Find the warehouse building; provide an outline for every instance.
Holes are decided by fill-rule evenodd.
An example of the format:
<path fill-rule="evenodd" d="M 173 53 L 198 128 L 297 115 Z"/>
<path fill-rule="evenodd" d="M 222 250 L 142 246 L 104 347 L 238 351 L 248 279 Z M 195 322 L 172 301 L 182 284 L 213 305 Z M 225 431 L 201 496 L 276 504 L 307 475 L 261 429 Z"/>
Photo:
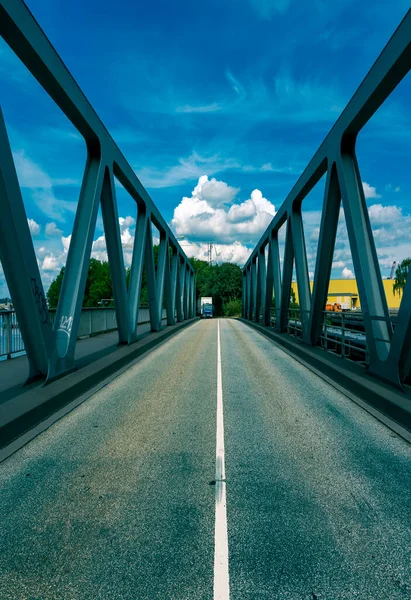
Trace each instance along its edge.
<path fill-rule="evenodd" d="M 360 309 L 360 299 L 358 291 L 357 283 L 355 279 L 331 279 L 329 283 L 329 287 L 327 300 L 327 304 L 340 304 L 342 309 L 351 310 Z M 384 279 L 383 283 L 389 309 L 398 309 L 401 301 L 402 295 L 394 294 L 393 289 L 394 279 Z M 298 301 L 298 294 L 297 283 L 293 281 L 292 285 L 296 298 L 297 303 Z M 311 280 L 310 285 L 312 291 L 313 286 L 313 282 Z"/>

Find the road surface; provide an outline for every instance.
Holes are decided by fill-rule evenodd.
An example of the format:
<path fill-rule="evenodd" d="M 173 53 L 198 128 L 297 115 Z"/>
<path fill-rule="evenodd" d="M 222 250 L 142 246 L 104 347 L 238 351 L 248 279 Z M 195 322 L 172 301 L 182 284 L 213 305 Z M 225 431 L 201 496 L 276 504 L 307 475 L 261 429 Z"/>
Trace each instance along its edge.
<path fill-rule="evenodd" d="M 0 465 L 0 599 L 5 600 L 46 600 L 227 599 L 336 600 L 391 600 L 411 598 L 411 447 L 404 440 L 247 325 L 235 320 L 198 321 L 161 346 Z M 216 446 L 217 424 L 223 433 L 224 447 Z M 220 349 L 221 380 L 218 386 L 218 357 Z"/>

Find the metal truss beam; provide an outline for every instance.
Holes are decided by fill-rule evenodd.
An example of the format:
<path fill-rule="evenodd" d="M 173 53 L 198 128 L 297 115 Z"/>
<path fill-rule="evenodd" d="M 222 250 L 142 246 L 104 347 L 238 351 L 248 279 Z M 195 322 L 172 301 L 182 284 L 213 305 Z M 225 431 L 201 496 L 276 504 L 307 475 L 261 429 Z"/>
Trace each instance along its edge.
<path fill-rule="evenodd" d="M 49 380 L 73 369 L 76 341 L 99 204 L 101 205 L 118 325 L 119 343 L 131 343 L 136 340 L 143 267 L 145 265 L 148 286 L 151 329 L 157 332 L 162 326 L 161 318 L 165 288 L 168 325 L 174 324 L 176 308 L 178 322 L 194 316 L 194 277 L 193 268 L 161 214 L 63 62 L 22 0 L 0 0 L 0 33 L 12 49 L 84 138 L 87 148 L 87 158 L 53 331 L 50 326 L 47 306 L 3 119 L 0 114 L 0 205 L 2 212 L 0 227 L 0 257 L 17 315 L 30 364 L 30 376 L 39 375 L 46 376 Z M 129 287 L 127 291 L 115 192 L 114 177 L 120 182 L 136 203 L 137 221 Z M 156 225 L 160 235 L 159 261 L 156 269 L 153 254 L 152 224 Z"/>
<path fill-rule="evenodd" d="M 244 267 L 243 314 L 245 318 L 258 321 L 261 304 L 261 293 L 265 286 L 265 306 L 263 302 L 263 323 L 269 326 L 273 286 L 276 306 L 276 331 L 280 333 L 287 330 L 288 312 L 294 260 L 300 304 L 303 342 L 310 345 L 316 344 L 321 332 L 322 312 L 325 308 L 341 202 L 344 209 L 349 241 L 364 319 L 369 355 L 369 371 L 397 387 L 401 386 L 411 367 L 411 277 L 405 288 L 394 333 L 391 324 L 355 150 L 356 139 L 360 131 L 410 70 L 411 66 L 411 11 L 409 11 L 287 197 L 253 251 Z M 301 209 L 305 197 L 327 172 L 313 288 L 311 293 Z M 286 221 L 287 227 L 283 273 L 281 282 L 278 247 L 278 231 Z M 256 287 L 256 265 L 264 265 L 264 249 L 268 243 L 269 247 L 266 274 L 259 268 L 258 291 Z"/>

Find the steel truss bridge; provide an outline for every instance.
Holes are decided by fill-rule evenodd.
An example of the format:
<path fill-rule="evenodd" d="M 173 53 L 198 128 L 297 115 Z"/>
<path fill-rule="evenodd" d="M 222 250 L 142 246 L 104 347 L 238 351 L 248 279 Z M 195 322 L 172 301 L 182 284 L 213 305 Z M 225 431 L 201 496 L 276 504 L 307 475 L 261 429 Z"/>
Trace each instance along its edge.
<path fill-rule="evenodd" d="M 388 311 L 355 150 L 358 133 L 411 69 L 411 10 L 404 19 L 258 242 L 243 270 L 243 319 L 195 319 L 195 280 L 193 267 L 160 213 L 23 0 L 0 0 L 0 31 L 4 39 L 86 141 L 87 157 L 58 307 L 52 316 L 48 309 L 3 115 L 0 111 L 0 259 L 16 313 L 0 313 L 0 359 L 26 351 L 26 355 L 0 361 L 0 596 L 1 600 L 46 599 L 64 600 L 209 599 L 400 600 L 411 597 L 411 445 L 411 393 L 408 378 L 411 366 L 411 281 L 407 281 L 395 325 Z M 323 318 L 341 205 L 344 211 L 363 315 Z M 102 214 L 116 308 L 83 310 L 82 305 L 99 204 Z M 326 180 L 313 290 L 309 280 L 302 214 L 303 200 L 325 174 Z M 130 282 L 127 290 L 114 183 L 116 177 L 135 201 L 137 219 Z M 147 272 L 149 308 L 140 308 L 143 264 Z M 290 292 L 295 264 L 300 307 L 290 307 Z M 156 269 L 153 252 L 153 225 L 159 230 L 159 257 Z M 280 262 L 279 229 L 286 227 L 284 261 Z"/>
<path fill-rule="evenodd" d="M 411 370 L 411 283 L 410 278 L 405 287 L 394 333 L 390 318 L 356 154 L 356 140 L 361 130 L 408 73 L 411 66 L 411 15 L 409 11 L 304 171 L 261 238 L 243 269 L 243 317 L 268 326 L 274 291 L 276 316 L 275 331 L 279 334 L 286 333 L 294 263 L 301 312 L 302 342 L 314 347 L 319 342 L 331 271 L 340 209 L 342 202 L 359 294 L 369 351 L 368 372 L 399 387 Z M 326 181 L 312 294 L 311 294 L 303 225 L 302 207 L 305 198 L 326 173 Z M 281 273 L 278 234 L 282 226 L 286 226 L 286 236 L 283 266 Z"/>
<path fill-rule="evenodd" d="M 16 312 L 30 365 L 30 377 L 41 375 L 50 380 L 72 369 L 83 298 L 99 205 L 101 205 L 114 298 L 118 317 L 119 344 L 132 344 L 136 339 L 143 264 L 146 266 L 151 326 L 152 331 L 160 330 L 164 293 L 166 289 L 167 323 L 181 322 L 194 316 L 194 273 L 191 265 L 164 219 L 103 124 L 36 21 L 23 2 L 11 0 L 0 3 L 0 32 L 5 40 L 75 127 L 87 145 L 87 157 L 54 328 L 51 327 L 46 301 L 3 117 L 0 112 L 0 155 L 1 159 L 0 200 L 1 219 L 0 226 L 0 258 Z M 122 184 L 136 203 L 137 222 L 129 288 L 127 292 L 114 183 L 114 176 Z M 153 251 L 152 225 L 157 227 L 160 236 L 158 268 L 156 273 Z"/>

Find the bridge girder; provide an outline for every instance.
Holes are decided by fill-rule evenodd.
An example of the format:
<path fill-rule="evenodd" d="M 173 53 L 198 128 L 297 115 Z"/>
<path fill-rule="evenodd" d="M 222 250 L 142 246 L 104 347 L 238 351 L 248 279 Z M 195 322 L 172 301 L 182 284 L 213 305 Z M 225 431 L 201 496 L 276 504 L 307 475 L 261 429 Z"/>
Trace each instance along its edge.
<path fill-rule="evenodd" d="M 395 330 L 393 331 L 383 285 L 355 149 L 357 135 L 411 69 L 411 9 L 405 17 L 281 206 L 251 254 L 243 270 L 244 302 L 243 317 L 259 322 L 260 299 L 265 290 L 265 309 L 263 313 L 263 324 L 269 324 L 267 309 L 271 305 L 273 286 L 276 306 L 276 332 L 286 332 L 293 266 L 295 261 L 297 286 L 301 309 L 302 342 L 314 346 L 320 337 L 322 312 L 325 308 L 340 209 L 343 206 L 363 315 L 369 354 L 369 372 L 400 388 L 411 367 L 411 276 L 405 287 Z M 304 199 L 326 173 L 326 180 L 313 288 L 311 293 L 301 208 Z M 278 232 L 285 223 L 286 227 L 285 252 L 281 279 L 278 247 Z M 269 249 L 267 269 L 264 264 L 266 245 Z M 255 277 L 257 270 L 262 276 Z"/>
<path fill-rule="evenodd" d="M 167 325 L 191 318 L 195 315 L 194 271 L 192 266 L 163 217 L 50 42 L 22 0 L 0 0 L 0 33 L 11 48 L 73 124 L 86 142 L 87 157 L 54 327 L 51 327 L 46 301 L 2 113 L 0 112 L 0 207 L 2 215 L 0 226 L 0 258 L 17 315 L 30 366 L 30 376 L 44 376 L 49 380 L 72 370 L 83 299 L 99 204 L 101 208 L 118 323 L 119 343 L 131 343 L 136 340 L 143 262 L 146 266 L 152 332 L 160 329 L 164 294 L 166 290 Z M 114 183 L 115 176 L 135 201 L 138 212 L 129 290 L 127 291 Z M 158 229 L 160 237 L 159 260 L 155 270 L 153 250 L 152 224 Z"/>

